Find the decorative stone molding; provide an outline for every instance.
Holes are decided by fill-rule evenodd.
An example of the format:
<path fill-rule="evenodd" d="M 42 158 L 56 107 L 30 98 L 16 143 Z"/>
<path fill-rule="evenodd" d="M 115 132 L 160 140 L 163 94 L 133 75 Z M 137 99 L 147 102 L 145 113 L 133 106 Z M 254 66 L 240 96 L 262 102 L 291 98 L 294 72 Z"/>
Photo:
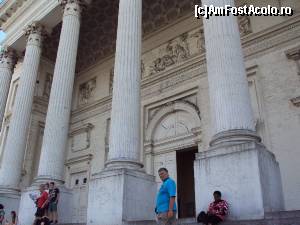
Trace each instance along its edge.
<path fill-rule="evenodd" d="M 67 168 L 69 169 L 71 165 L 78 164 L 78 163 L 87 162 L 87 164 L 89 164 L 93 157 L 93 155 L 92 154 L 89 154 L 81 156 L 71 158 L 66 160 L 65 165 L 65 166 L 69 167 Z"/>
<path fill-rule="evenodd" d="M 71 142 L 71 150 L 74 152 L 82 151 L 88 149 L 90 146 L 90 140 L 91 130 L 92 130 L 94 126 L 90 123 L 89 123 L 85 125 L 72 131 L 70 134 Z"/>
<path fill-rule="evenodd" d="M 285 53 L 288 59 L 293 60 L 295 61 L 298 69 L 298 72 L 297 72 L 300 77 L 300 46 L 298 46 L 294 48 L 286 51 Z"/>
<path fill-rule="evenodd" d="M 298 96 L 289 100 L 291 101 L 291 102 L 294 106 L 299 107 L 300 107 L 300 96 Z"/>
<path fill-rule="evenodd" d="M 102 99 L 96 101 L 92 103 L 79 108 L 72 112 L 71 119 L 72 120 L 71 123 L 76 123 L 94 116 L 109 112 L 111 109 L 111 100 L 112 100 L 111 96 L 109 96 Z"/>
<path fill-rule="evenodd" d="M 95 92 L 96 86 L 96 77 L 93 78 L 84 83 L 79 86 L 79 90 L 78 105 L 80 106 L 85 105 L 91 102 Z"/>
<path fill-rule="evenodd" d="M 201 123 L 200 112 L 197 106 L 187 101 L 178 100 L 176 101 L 169 102 L 161 106 L 159 110 L 155 112 L 146 128 L 144 142 L 144 147 L 149 150 L 159 146 L 163 146 L 171 144 L 184 145 L 188 143 L 193 145 L 201 141 L 200 135 L 201 131 Z M 165 138 L 157 139 L 155 137 L 155 133 L 160 131 L 166 134 Z M 183 117 L 188 116 L 191 122 L 189 125 L 184 123 L 185 119 Z M 178 114 L 179 120 L 173 120 L 172 118 L 176 113 L 180 113 Z M 181 128 L 185 128 L 184 132 Z"/>
<path fill-rule="evenodd" d="M 8 0 L 10 1 L 5 1 L 1 3 L 0 4 L 1 11 L 2 13 L 0 15 L 0 27 L 2 27 L 2 24 L 6 22 L 23 4 L 27 0 Z"/>

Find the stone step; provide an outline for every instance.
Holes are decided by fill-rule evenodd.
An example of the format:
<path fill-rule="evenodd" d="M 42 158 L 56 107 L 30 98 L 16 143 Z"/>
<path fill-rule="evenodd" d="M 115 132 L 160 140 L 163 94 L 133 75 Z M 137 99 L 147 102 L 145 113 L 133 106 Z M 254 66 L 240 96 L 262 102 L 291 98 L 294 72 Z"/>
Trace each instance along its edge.
<path fill-rule="evenodd" d="M 258 220 L 253 220 L 233 221 L 227 221 L 219 224 L 222 225 L 300 225 L 300 210 L 296 210 L 298 211 L 285 211 L 268 213 L 266 214 L 264 219 Z M 195 219 L 191 218 L 187 219 L 182 219 L 178 220 L 177 225 L 202 225 L 198 223 L 197 223 Z M 128 225 L 156 225 L 156 221 L 140 221 L 136 222 L 128 223 Z M 86 224 L 82 224 L 76 223 L 78 224 L 58 224 L 61 225 L 84 225 Z"/>

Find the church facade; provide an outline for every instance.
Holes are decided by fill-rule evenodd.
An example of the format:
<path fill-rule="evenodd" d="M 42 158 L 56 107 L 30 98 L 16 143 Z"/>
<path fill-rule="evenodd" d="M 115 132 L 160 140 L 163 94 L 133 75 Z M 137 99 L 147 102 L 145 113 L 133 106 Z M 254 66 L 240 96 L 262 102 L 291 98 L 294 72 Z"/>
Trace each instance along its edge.
<path fill-rule="evenodd" d="M 13 209 L 18 212 L 21 224 L 28 225 L 33 222 L 35 206 L 29 197 L 30 193 L 38 192 L 38 184 L 53 181 L 60 187 L 59 218 L 62 223 L 108 225 L 154 220 L 155 195 L 161 183 L 157 173 L 159 168 L 166 167 L 177 184 L 178 219 L 194 218 L 199 211 L 204 210 L 212 199 L 212 192 L 219 189 L 230 203 L 230 219 L 262 219 L 267 212 L 300 210 L 300 137 L 300 2 L 296 0 L 245 1 L 217 0 L 201 2 L 221 6 L 226 4 L 263 6 L 267 4 L 277 7 L 290 6 L 294 11 L 294 16 L 270 17 L 243 16 L 239 17 L 212 17 L 208 20 L 195 18 L 194 9 L 198 1 L 190 0 L 91 0 L 8 0 L 0 4 L 0 25 L 7 35 L 4 41 L 0 60 L 0 201 L 8 212 Z"/>

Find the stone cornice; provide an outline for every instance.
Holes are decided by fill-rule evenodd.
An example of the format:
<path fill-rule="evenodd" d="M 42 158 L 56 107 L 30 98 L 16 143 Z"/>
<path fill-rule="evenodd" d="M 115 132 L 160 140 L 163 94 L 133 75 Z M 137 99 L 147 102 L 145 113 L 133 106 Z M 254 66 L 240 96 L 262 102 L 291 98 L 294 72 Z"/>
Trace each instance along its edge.
<path fill-rule="evenodd" d="M 2 27 L 2 24 L 6 22 L 23 4 L 26 0 L 5 0 L 4 2 L 0 4 L 0 27 Z"/>
<path fill-rule="evenodd" d="M 58 1 L 54 0 L 52 1 L 40 0 L 36 1 L 32 0 L 26 0 L 26 4 L 23 5 L 4 25 L 2 23 L 2 26 L 6 33 L 6 38 L 3 44 L 10 46 L 12 45 L 20 38 L 24 35 L 23 29 L 34 21 L 39 21 L 41 20 L 54 9 L 59 5 Z M 18 20 L 18 22 L 15 21 Z"/>
<path fill-rule="evenodd" d="M 112 96 L 108 96 L 104 98 L 103 98 L 85 106 L 72 111 L 71 116 L 71 124 L 73 124 L 89 118 L 93 116 L 107 112 L 111 110 L 111 106 Z"/>
<path fill-rule="evenodd" d="M 66 160 L 65 164 L 66 166 L 70 166 L 74 164 L 77 164 L 81 162 L 85 162 L 88 161 L 86 162 L 92 161 L 90 160 L 94 157 L 93 156 L 92 154 L 89 154 L 85 155 L 72 158 Z"/>

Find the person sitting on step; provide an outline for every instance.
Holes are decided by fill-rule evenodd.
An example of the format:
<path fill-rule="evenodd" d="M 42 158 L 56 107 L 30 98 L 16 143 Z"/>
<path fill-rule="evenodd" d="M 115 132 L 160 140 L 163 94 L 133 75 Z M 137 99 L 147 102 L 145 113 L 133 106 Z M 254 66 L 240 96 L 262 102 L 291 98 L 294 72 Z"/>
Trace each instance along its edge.
<path fill-rule="evenodd" d="M 203 212 L 205 211 L 200 212 L 197 218 L 197 222 L 200 223 L 202 223 L 208 225 L 208 224 L 215 225 L 225 220 L 225 219 L 228 214 L 229 210 L 228 203 L 224 200 L 221 199 L 221 195 L 222 196 L 220 191 L 215 191 L 213 194 L 214 198 L 214 202 L 210 203 L 207 213 Z"/>

